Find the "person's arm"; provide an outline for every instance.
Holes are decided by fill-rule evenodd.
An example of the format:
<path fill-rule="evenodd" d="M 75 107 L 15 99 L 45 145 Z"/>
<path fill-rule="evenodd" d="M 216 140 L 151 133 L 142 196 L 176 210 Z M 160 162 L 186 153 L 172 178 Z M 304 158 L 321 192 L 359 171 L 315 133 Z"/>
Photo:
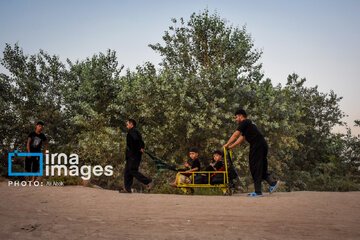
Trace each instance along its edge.
<path fill-rule="evenodd" d="M 144 151 L 145 145 L 145 144 L 142 138 L 142 134 L 141 136 L 140 132 L 138 132 L 137 140 L 140 148 L 140 150 L 143 154 L 145 150 Z"/>
<path fill-rule="evenodd" d="M 48 145 L 47 141 L 45 141 L 44 144 L 44 156 L 46 153 Z"/>
<path fill-rule="evenodd" d="M 193 168 L 189 170 L 185 171 L 188 172 L 198 171 L 198 169 L 200 168 L 196 167 L 194 168 Z"/>
<path fill-rule="evenodd" d="M 141 134 L 140 134 L 139 138 L 140 144 L 140 150 L 143 154 L 145 150 L 144 151 L 145 145 L 145 143 L 143 142 Z"/>
<path fill-rule="evenodd" d="M 237 139 L 238 139 L 238 138 L 240 135 L 241 134 L 240 131 L 236 130 L 225 145 L 223 147 L 227 149 L 228 149 L 229 145 Z"/>
<path fill-rule="evenodd" d="M 30 145 L 31 139 L 32 138 L 28 137 L 27 146 L 27 150 L 29 154 L 30 152 Z"/>
<path fill-rule="evenodd" d="M 230 149 L 243 142 L 245 138 L 244 136 L 240 136 L 235 142 L 235 144 L 234 142 L 231 146 L 227 147 Z"/>
<path fill-rule="evenodd" d="M 192 168 L 191 169 L 186 172 L 189 172 L 198 171 L 200 168 L 200 162 L 198 160 L 194 160 L 194 161 L 191 165 Z"/>

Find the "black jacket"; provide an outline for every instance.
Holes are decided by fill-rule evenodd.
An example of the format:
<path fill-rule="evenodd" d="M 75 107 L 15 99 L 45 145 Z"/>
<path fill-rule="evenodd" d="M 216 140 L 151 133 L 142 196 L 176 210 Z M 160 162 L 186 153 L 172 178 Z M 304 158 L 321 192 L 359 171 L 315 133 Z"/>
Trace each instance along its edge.
<path fill-rule="evenodd" d="M 140 150 L 145 147 L 145 145 L 142 139 L 142 137 L 140 133 L 137 129 L 133 127 L 134 128 L 130 129 L 127 135 L 127 138 L 126 157 L 141 157 L 141 153 L 142 154 Z"/>

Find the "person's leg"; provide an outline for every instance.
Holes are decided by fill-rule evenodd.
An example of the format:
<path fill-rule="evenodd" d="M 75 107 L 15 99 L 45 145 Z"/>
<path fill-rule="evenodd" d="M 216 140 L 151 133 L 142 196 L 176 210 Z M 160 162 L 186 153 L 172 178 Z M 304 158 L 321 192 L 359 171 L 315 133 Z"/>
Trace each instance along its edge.
<path fill-rule="evenodd" d="M 35 156 L 32 157 L 33 159 L 32 165 L 33 163 L 32 172 L 34 173 L 38 173 L 39 171 L 40 164 L 40 160 L 39 157 Z M 34 175 L 32 178 L 32 182 L 33 184 L 36 178 Z"/>
<path fill-rule="evenodd" d="M 180 174 L 179 179 L 179 184 L 186 184 L 187 180 L 188 177 L 182 174 Z"/>
<path fill-rule="evenodd" d="M 200 174 L 196 176 L 194 180 L 194 183 L 197 184 L 203 184 L 204 183 L 204 179 L 202 179 L 206 177 L 204 176 L 203 176 Z"/>
<path fill-rule="evenodd" d="M 131 159 L 131 167 L 130 172 L 132 176 L 142 183 L 146 185 L 152 182 L 152 179 L 148 178 L 138 171 L 139 166 L 141 161 L 141 158 L 136 158 L 138 159 L 133 158 L 135 159 Z"/>
<path fill-rule="evenodd" d="M 176 175 L 174 182 L 169 184 L 171 186 L 175 187 L 177 184 L 177 177 Z"/>
<path fill-rule="evenodd" d="M 152 179 L 148 178 L 141 173 L 137 170 L 132 169 L 131 172 L 131 173 L 133 176 L 134 177 L 139 181 L 144 184 L 147 185 L 152 182 Z"/>
<path fill-rule="evenodd" d="M 133 176 L 131 174 L 130 169 L 130 165 L 127 161 L 124 172 L 124 187 L 127 192 L 131 193 L 131 187 L 133 183 Z"/>
<path fill-rule="evenodd" d="M 224 182 L 224 176 L 221 172 L 220 174 L 216 174 L 211 180 L 211 184 L 215 185 L 216 184 L 223 184 Z"/>
<path fill-rule="evenodd" d="M 192 175 L 186 178 L 186 184 L 192 184 L 193 182 L 193 176 Z"/>
<path fill-rule="evenodd" d="M 261 183 L 263 179 L 264 163 L 263 161 L 264 157 L 264 147 L 258 146 L 260 145 L 254 145 L 250 150 L 249 163 L 250 161 L 250 168 L 252 175 L 254 181 L 255 193 L 260 195 L 262 194 Z"/>
<path fill-rule="evenodd" d="M 274 180 L 270 174 L 268 172 L 267 175 L 265 179 L 264 180 L 271 186 L 272 186 L 276 185 L 277 181 L 278 180 Z"/>
<path fill-rule="evenodd" d="M 173 183 L 169 184 L 170 186 L 175 187 L 177 186 L 178 182 L 180 182 L 180 177 L 181 179 L 182 174 L 179 174 L 179 178 L 177 174 Z"/>
<path fill-rule="evenodd" d="M 275 186 L 277 184 L 277 180 L 276 180 L 272 177 L 270 173 L 266 172 L 266 174 L 263 179 L 271 186 Z"/>
<path fill-rule="evenodd" d="M 277 182 L 277 181 L 273 179 L 268 171 L 268 162 L 267 158 L 268 150 L 268 146 L 266 142 L 264 143 L 263 152 L 263 175 L 262 179 L 266 181 L 270 186 L 275 186 Z"/>
<path fill-rule="evenodd" d="M 32 157 L 25 157 L 25 172 L 31 173 L 32 161 Z M 25 179 L 27 181 L 31 181 L 31 176 L 26 176 Z"/>

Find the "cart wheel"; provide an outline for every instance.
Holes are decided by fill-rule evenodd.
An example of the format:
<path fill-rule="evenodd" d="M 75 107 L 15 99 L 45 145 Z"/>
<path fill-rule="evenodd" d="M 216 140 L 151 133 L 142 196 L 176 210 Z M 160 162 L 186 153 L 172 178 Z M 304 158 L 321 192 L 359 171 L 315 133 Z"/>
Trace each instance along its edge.
<path fill-rule="evenodd" d="M 223 195 L 227 196 L 231 196 L 232 194 L 232 189 L 230 188 L 221 188 L 221 189 L 223 193 Z"/>
<path fill-rule="evenodd" d="M 228 188 L 227 193 L 228 196 L 232 196 L 233 194 L 233 189 L 232 188 Z"/>
<path fill-rule="evenodd" d="M 194 194 L 194 189 L 192 188 L 181 188 L 181 189 L 186 195 L 190 195 Z"/>

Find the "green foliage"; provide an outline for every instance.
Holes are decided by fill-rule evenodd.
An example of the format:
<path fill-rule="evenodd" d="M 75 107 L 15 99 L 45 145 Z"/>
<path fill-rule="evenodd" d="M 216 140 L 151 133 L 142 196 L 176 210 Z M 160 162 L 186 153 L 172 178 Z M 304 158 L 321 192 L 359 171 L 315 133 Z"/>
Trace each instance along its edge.
<path fill-rule="evenodd" d="M 254 48 L 254 43 L 246 28 L 233 27 L 220 17 L 205 11 L 192 14 L 187 22 L 182 18 L 172 20 L 172 24 L 163 36 L 164 44 L 157 43 L 148 45 L 163 57 L 159 70 L 150 62 L 122 74 L 123 66 L 118 63 L 115 51 L 108 50 L 81 61 L 61 63 L 58 56 L 52 56 L 41 50 L 38 54 L 27 56 L 18 45 L 6 45 L 1 63 L 9 73 L 0 73 L 0 135 L 1 175 L 6 176 L 7 164 L 7 153 L 16 149 L 24 152 L 28 132 L 33 130 L 35 121 L 41 120 L 45 122 L 45 133 L 50 141 L 49 148 L 51 152 L 78 153 L 82 164 L 99 165 L 113 165 L 114 177 L 92 177 L 91 183 L 107 188 L 118 189 L 122 186 L 125 158 L 124 154 L 126 133 L 125 122 L 128 118 L 136 119 L 146 144 L 146 149 L 171 165 L 182 165 L 188 154 L 187 149 L 195 145 L 199 148 L 203 168 L 208 164 L 213 150 L 221 148 L 236 128 L 233 112 L 240 107 L 247 109 L 249 116 L 263 132 L 269 145 L 269 168 L 282 182 L 281 189 L 286 191 L 297 190 L 346 191 L 359 189 L 360 140 L 349 132 L 345 134 L 335 134 L 330 131 L 337 124 L 342 125 L 343 112 L 339 108 L 340 98 L 334 92 L 322 93 L 315 87 L 305 87 L 306 79 L 301 79 L 294 73 L 288 76 L 288 84 L 274 86 L 271 80 L 263 78 L 262 66 L 259 62 L 262 52 Z M 144 155 L 141 170 L 145 175 L 154 176 L 156 185 L 153 191 L 159 193 L 182 193 L 166 185 L 175 179 L 173 172 L 163 172 L 159 177 L 151 159 Z M 241 191 L 247 191 L 252 188 L 252 181 L 248 168 L 248 144 L 234 149 L 234 162 L 242 180 Z M 135 181 L 134 187 L 145 193 L 145 187 Z M 360 126 L 358 119 L 354 125 Z"/>

